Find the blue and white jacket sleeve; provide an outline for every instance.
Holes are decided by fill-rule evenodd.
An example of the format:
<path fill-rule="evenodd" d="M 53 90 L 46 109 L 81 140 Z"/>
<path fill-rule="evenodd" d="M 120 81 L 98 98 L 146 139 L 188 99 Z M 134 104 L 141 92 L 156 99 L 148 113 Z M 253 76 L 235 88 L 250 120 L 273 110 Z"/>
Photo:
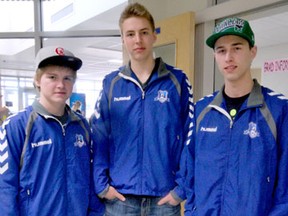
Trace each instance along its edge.
<path fill-rule="evenodd" d="M 191 139 L 191 142 L 187 145 L 185 146 L 186 158 L 186 172 L 185 187 L 187 199 L 186 200 L 184 214 L 186 216 L 191 216 L 194 214 L 195 208 L 195 202 L 194 183 L 195 155 L 195 140 L 196 130 L 196 126 L 194 123 L 193 131 Z"/>
<path fill-rule="evenodd" d="M 25 129 L 18 129 L 22 125 L 14 123 L 12 126 L 13 122 L 8 118 L 1 127 L 0 132 L 0 201 L 0 210 L 1 214 L 6 216 L 11 215 L 15 216 L 19 215 L 19 204 L 17 201 L 18 196 L 22 194 L 26 193 L 25 188 L 19 188 L 19 178 L 20 162 L 21 154 L 25 137 Z"/>
<path fill-rule="evenodd" d="M 282 119 L 281 124 L 277 123 L 277 145 L 279 149 L 278 172 L 277 171 L 276 181 L 276 186 L 275 184 L 273 203 L 269 216 L 273 216 L 288 215 L 288 103 L 287 103 L 282 113 Z"/>
<path fill-rule="evenodd" d="M 105 211 L 105 206 L 102 199 L 101 201 L 95 192 L 93 182 L 93 165 L 91 161 L 91 168 L 90 166 L 91 171 L 90 180 L 91 178 L 90 190 L 89 203 L 89 207 L 88 211 L 87 216 L 103 216 Z M 93 161 L 93 154 L 94 156 L 93 149 L 92 140 L 90 140 L 91 154 L 90 160 Z M 88 124 L 87 122 L 87 128 L 90 128 Z M 91 134 L 89 134 L 90 136 L 91 138 Z"/>
<path fill-rule="evenodd" d="M 185 136 L 183 140 L 184 140 L 183 149 L 180 162 L 180 166 L 179 170 L 176 174 L 176 182 L 178 186 L 172 191 L 172 196 L 180 201 L 186 199 L 185 184 L 186 177 L 187 173 L 187 166 L 186 168 L 187 160 L 187 151 L 186 146 L 191 142 L 193 126 L 194 116 L 193 90 L 191 85 L 187 77 L 186 76 L 185 83 L 182 83 L 182 92 L 181 105 L 183 108 L 182 117 L 183 121 L 184 135 Z"/>
<path fill-rule="evenodd" d="M 103 193 L 104 193 L 108 190 L 109 184 L 108 170 L 109 168 L 109 143 L 110 125 L 109 114 L 107 94 L 105 93 L 104 87 L 95 106 L 95 115 L 91 119 L 92 134 L 93 150 L 94 154 L 93 163 L 93 173 L 95 190 L 98 196 L 102 197 Z"/>

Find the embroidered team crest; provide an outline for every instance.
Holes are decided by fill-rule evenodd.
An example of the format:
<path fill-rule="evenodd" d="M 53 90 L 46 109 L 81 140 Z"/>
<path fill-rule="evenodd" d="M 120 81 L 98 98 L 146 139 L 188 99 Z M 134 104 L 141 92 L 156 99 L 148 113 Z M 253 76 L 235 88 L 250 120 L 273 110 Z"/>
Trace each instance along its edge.
<path fill-rule="evenodd" d="M 79 134 L 76 134 L 76 143 L 75 141 L 74 146 L 80 147 L 80 148 L 84 146 L 85 145 L 86 145 L 84 141 L 83 135 Z"/>
<path fill-rule="evenodd" d="M 163 90 L 159 90 L 158 93 L 157 98 L 156 96 L 155 101 L 158 101 L 162 103 L 167 102 L 169 102 L 168 93 L 168 91 Z"/>
<path fill-rule="evenodd" d="M 257 130 L 257 125 L 255 123 L 251 122 L 249 123 L 249 127 L 248 129 L 244 131 L 244 135 L 249 135 L 251 139 L 252 137 L 252 139 L 258 137 L 259 137 L 259 132 Z"/>

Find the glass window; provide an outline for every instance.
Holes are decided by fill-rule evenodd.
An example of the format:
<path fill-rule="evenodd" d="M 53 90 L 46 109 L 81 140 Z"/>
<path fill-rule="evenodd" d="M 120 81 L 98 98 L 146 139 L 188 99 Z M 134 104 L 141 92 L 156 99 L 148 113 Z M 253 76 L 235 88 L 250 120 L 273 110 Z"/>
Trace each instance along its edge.
<path fill-rule="evenodd" d="M 10 112 L 14 113 L 18 111 L 19 110 L 18 103 L 18 79 L 15 77 L 1 77 L 1 92 L 2 106 L 6 106 L 10 111 Z"/>
<path fill-rule="evenodd" d="M 5 76 L 1 76 L 1 92 L 2 106 L 7 106 L 11 113 L 14 113 L 26 107 L 27 106 L 32 104 L 32 99 L 34 100 L 37 94 L 36 90 L 34 88 L 33 83 L 33 79 L 29 78 L 21 78 Z"/>
<path fill-rule="evenodd" d="M 19 82 L 19 86 L 23 88 L 34 88 L 33 81 L 34 83 L 34 79 L 32 78 L 20 78 Z"/>
<path fill-rule="evenodd" d="M 64 31 L 70 29 L 71 31 L 75 27 L 81 23 L 81 24 L 85 21 L 90 21 L 86 25 L 75 28 L 78 30 L 113 29 L 118 29 L 118 20 L 115 22 L 109 20 L 105 20 L 108 16 L 110 19 L 114 18 L 118 19 L 120 17 L 114 16 L 109 16 L 105 15 L 106 18 L 101 17 L 101 15 L 104 11 L 106 15 L 111 8 L 119 7 L 123 7 L 127 5 L 128 0 L 115 0 L 111 1 L 103 0 L 86 0 L 84 5 L 82 0 L 60 0 L 48 1 L 42 0 L 43 24 L 43 31 Z M 112 9 L 111 11 L 112 15 L 114 12 Z"/>
<path fill-rule="evenodd" d="M 23 108 L 23 103 L 21 95 L 21 91 L 20 87 L 34 89 L 33 84 L 33 79 L 35 72 L 35 68 L 34 64 L 35 54 L 34 39 L 0 39 L 0 62 L 1 86 L 0 90 L 2 102 L 2 106 L 7 106 L 9 110 L 13 113 L 17 112 Z"/>
<path fill-rule="evenodd" d="M 22 105 L 21 109 L 27 107 L 28 105 L 32 105 L 33 102 L 38 95 L 38 93 L 35 88 L 21 88 L 20 91 L 20 95 L 22 91 L 22 95 L 21 99 Z"/>
<path fill-rule="evenodd" d="M 76 81 L 74 92 L 81 93 L 85 94 L 86 102 L 86 117 L 89 118 L 90 118 L 94 111 L 94 109 L 96 101 L 97 100 L 102 87 L 102 80 L 77 80 L 77 83 Z"/>
<path fill-rule="evenodd" d="M 34 6 L 33 1 L 0 1 L 0 17 L 1 23 L 0 28 L 0 32 L 29 32 L 34 31 Z"/>
<path fill-rule="evenodd" d="M 34 39 L 0 39 L 0 74 L 6 76 L 15 76 L 32 77 L 34 76 L 35 66 L 34 64 L 35 54 Z"/>
<path fill-rule="evenodd" d="M 106 74 L 119 68 L 122 64 L 122 43 L 119 32 L 118 21 L 120 15 L 120 11 L 128 4 L 128 0 L 115 0 L 111 1 L 101 0 L 85 0 L 85 5 L 82 0 L 40 0 L 41 6 L 40 14 L 34 15 L 34 2 L 38 5 L 38 1 L 29 0 L 25 1 L 7 0 L 9 1 L 0 1 L 0 18 L 6 22 L 0 26 L 0 72 L 1 76 L 0 95 L 3 95 L 2 99 L 4 106 L 6 102 L 14 113 L 31 104 L 34 99 L 37 95 L 33 86 L 33 80 L 35 73 L 35 44 L 39 47 L 40 45 L 47 46 L 53 45 L 62 46 L 70 50 L 83 61 L 83 66 L 77 73 L 78 78 L 75 87 L 75 93 L 85 93 L 87 99 L 89 98 L 87 105 L 87 115 L 89 118 L 94 109 L 95 103 L 101 89 L 102 81 Z M 66 35 L 67 38 L 51 36 L 50 31 L 66 31 L 73 30 Z M 40 15 L 44 22 L 40 23 L 42 32 L 35 32 L 34 21 Z M 112 35 L 109 37 L 101 37 L 101 35 Z M 87 29 L 97 31 L 82 31 Z"/>

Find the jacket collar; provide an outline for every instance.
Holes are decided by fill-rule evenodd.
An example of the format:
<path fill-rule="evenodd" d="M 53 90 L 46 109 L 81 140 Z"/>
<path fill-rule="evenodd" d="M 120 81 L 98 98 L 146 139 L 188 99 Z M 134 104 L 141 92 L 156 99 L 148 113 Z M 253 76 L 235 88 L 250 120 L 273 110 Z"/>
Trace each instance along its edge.
<path fill-rule="evenodd" d="M 40 103 L 38 99 L 35 99 L 32 105 L 34 111 L 43 116 L 46 118 L 50 118 L 50 117 L 54 118 L 52 114 L 47 111 Z M 68 114 L 68 119 L 70 119 L 72 121 L 76 120 L 78 121 L 80 120 L 78 116 L 74 113 L 72 112 L 70 107 L 66 104 L 65 108 L 65 112 L 69 113 Z"/>
<path fill-rule="evenodd" d="M 154 73 L 158 75 L 156 76 L 159 77 L 165 76 L 171 72 L 167 69 L 165 62 L 164 64 L 164 62 L 161 57 L 159 57 L 155 59 L 156 63 L 158 60 L 159 62 L 157 70 L 157 73 Z M 123 75 L 128 77 L 132 77 L 132 72 L 133 74 L 131 67 L 131 63 L 129 60 L 129 63 L 120 69 L 120 73 L 124 74 Z"/>
<path fill-rule="evenodd" d="M 247 107 L 262 106 L 264 102 L 264 98 L 263 98 L 261 86 L 256 79 L 253 79 L 254 83 L 252 90 L 250 93 L 250 94 L 247 101 Z M 217 94 L 211 104 L 213 105 L 220 106 L 221 106 L 224 97 L 223 96 L 223 91 L 225 86 L 223 84 L 223 86 L 219 92 Z"/>

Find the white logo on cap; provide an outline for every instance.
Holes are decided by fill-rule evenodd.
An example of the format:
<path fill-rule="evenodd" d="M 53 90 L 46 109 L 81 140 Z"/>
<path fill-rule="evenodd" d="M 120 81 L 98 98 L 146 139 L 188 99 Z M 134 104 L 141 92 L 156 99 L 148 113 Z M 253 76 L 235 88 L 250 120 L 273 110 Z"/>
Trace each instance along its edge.
<path fill-rule="evenodd" d="M 215 33 L 218 33 L 224 31 L 229 28 L 234 27 L 234 30 L 240 32 L 242 32 L 244 25 L 245 25 L 244 20 L 239 19 L 235 18 L 230 18 L 232 19 L 228 19 L 222 22 L 215 27 Z"/>

